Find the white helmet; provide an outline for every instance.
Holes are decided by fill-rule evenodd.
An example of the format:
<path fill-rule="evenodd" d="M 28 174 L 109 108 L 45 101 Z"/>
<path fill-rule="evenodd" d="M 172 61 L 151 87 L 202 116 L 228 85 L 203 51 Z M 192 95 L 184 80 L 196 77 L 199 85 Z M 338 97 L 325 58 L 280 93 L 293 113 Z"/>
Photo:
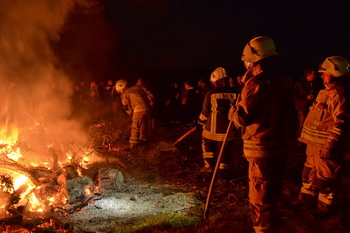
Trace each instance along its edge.
<path fill-rule="evenodd" d="M 256 62 L 264 58 L 277 55 L 276 48 L 274 42 L 271 38 L 263 36 L 259 36 L 254 38 L 247 43 L 243 51 L 242 57 L 242 61 L 255 63 Z"/>
<path fill-rule="evenodd" d="M 210 79 L 211 82 L 215 82 L 220 79 L 224 78 L 228 78 L 227 73 L 225 69 L 221 67 L 216 68 L 211 74 Z"/>
<path fill-rule="evenodd" d="M 123 79 L 119 80 L 118 80 L 115 85 L 115 88 L 118 93 L 121 93 L 123 91 L 127 84 L 127 81 Z"/>
<path fill-rule="evenodd" d="M 319 68 L 319 72 L 321 73 L 325 73 L 325 72 L 330 74 L 334 77 L 339 77 L 344 76 L 350 74 L 349 60 L 347 58 L 339 56 L 333 56 L 326 58 L 322 63 Z"/>

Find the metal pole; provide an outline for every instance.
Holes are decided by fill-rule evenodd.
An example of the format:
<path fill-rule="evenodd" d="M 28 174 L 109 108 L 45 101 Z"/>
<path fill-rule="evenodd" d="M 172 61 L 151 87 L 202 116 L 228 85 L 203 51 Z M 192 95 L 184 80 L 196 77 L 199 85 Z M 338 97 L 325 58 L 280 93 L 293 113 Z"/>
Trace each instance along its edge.
<path fill-rule="evenodd" d="M 220 152 L 218 156 L 216 164 L 212 177 L 210 185 L 208 192 L 204 214 L 203 218 L 206 219 L 208 211 L 209 203 L 210 203 L 211 195 L 216 176 L 221 159 L 227 140 L 229 133 L 231 130 L 234 122 L 230 121 L 221 147 Z"/>
<path fill-rule="evenodd" d="M 233 122 L 231 121 L 230 121 L 228 126 L 226 132 L 217 160 L 216 164 L 212 177 L 210 185 L 208 192 L 205 209 L 204 211 L 203 218 L 206 219 L 209 207 L 210 200 L 213 187 L 216 177 L 217 172 L 221 159 L 223 152 L 225 148 L 228 136 L 233 126 Z M 236 100 L 235 105 L 236 107 L 240 99 L 240 94 L 238 94 Z"/>

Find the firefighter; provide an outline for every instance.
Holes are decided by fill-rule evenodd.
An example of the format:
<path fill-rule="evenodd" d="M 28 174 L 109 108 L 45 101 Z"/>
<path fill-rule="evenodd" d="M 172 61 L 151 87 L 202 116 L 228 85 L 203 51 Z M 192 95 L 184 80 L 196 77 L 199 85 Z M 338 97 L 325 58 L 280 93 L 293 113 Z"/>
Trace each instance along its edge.
<path fill-rule="evenodd" d="M 289 117 L 293 106 L 292 91 L 292 81 L 284 72 L 273 40 L 269 37 L 259 36 L 249 41 L 244 48 L 242 58 L 247 71 L 242 80 L 245 83 L 241 93 L 241 98 L 236 107 L 231 108 L 228 116 L 233 122 L 237 128 L 242 128 L 243 150 L 244 156 L 249 163 L 248 171 L 249 183 L 249 200 L 252 219 L 255 232 L 274 232 L 277 228 L 278 219 L 276 215 L 277 198 L 282 194 L 282 180 L 287 154 L 287 132 Z"/>
<path fill-rule="evenodd" d="M 316 216 L 328 218 L 330 214 L 334 214 L 334 205 L 337 199 L 337 194 L 336 189 L 339 173 L 342 167 L 344 154 L 349 151 L 350 131 L 350 93 L 349 60 L 340 56 L 333 56 L 325 59 L 319 68 L 325 87 L 318 94 L 305 120 L 301 136 L 299 140 L 307 144 L 306 152 L 307 156 L 302 173 L 302 186 L 299 197 L 301 202 L 303 202 L 310 207 L 317 207 L 315 212 Z"/>
<path fill-rule="evenodd" d="M 117 92 L 121 94 L 122 103 L 125 110 L 130 115 L 132 119 L 131 126 L 131 130 L 129 142 L 129 147 L 133 148 L 140 142 L 147 142 L 148 140 L 149 122 L 150 118 L 149 114 L 150 106 L 150 101 L 146 93 L 141 86 L 137 85 L 131 87 L 127 87 L 127 80 L 119 80 L 115 85 Z"/>
<path fill-rule="evenodd" d="M 204 99 L 202 106 L 202 110 L 199 117 L 198 122 L 203 127 L 202 138 L 202 146 L 204 165 L 200 172 L 212 172 L 215 167 L 217 158 L 219 154 L 226 132 L 229 122 L 227 115 L 233 102 L 235 101 L 236 97 L 229 85 L 227 73 L 225 69 L 221 67 L 218 67 L 211 73 L 210 80 L 214 88 L 208 91 Z M 227 140 L 226 149 L 223 154 L 219 168 L 223 178 L 229 178 L 229 149 L 233 144 L 235 137 L 233 129 L 229 134 Z"/>

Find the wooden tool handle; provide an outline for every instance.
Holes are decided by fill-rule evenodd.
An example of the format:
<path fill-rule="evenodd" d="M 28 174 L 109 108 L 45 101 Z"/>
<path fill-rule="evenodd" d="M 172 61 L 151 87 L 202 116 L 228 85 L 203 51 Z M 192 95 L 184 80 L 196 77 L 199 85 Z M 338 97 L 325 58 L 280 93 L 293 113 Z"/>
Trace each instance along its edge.
<path fill-rule="evenodd" d="M 178 139 L 175 141 L 173 145 L 175 145 L 181 141 L 189 135 L 196 130 L 196 127 L 194 127 Z"/>

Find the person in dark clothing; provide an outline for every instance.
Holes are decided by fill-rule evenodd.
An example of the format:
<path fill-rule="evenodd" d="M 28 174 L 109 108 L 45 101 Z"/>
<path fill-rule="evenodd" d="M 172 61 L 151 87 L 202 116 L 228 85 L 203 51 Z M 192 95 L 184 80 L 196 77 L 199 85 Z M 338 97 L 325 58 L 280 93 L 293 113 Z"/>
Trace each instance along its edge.
<path fill-rule="evenodd" d="M 199 96 L 194 88 L 194 84 L 191 80 L 187 80 L 184 84 L 185 92 L 182 99 L 182 104 L 184 112 L 183 119 L 183 123 L 187 125 L 188 126 L 192 126 L 192 125 L 196 120 L 200 112 Z"/>
<path fill-rule="evenodd" d="M 105 110 L 105 114 L 108 119 L 109 117 L 109 121 L 112 122 L 113 122 L 113 116 L 115 116 L 114 113 L 113 107 L 114 97 L 115 99 L 113 88 L 114 90 L 114 85 L 113 80 L 108 80 L 106 85 L 103 88 L 102 97 L 103 103 Z"/>
<path fill-rule="evenodd" d="M 108 84 L 104 86 L 104 94 L 103 92 L 104 101 L 108 103 L 112 104 L 113 100 L 114 96 L 113 98 L 113 93 L 114 85 L 113 80 L 108 80 L 107 83 Z"/>
<path fill-rule="evenodd" d="M 295 84 L 294 89 L 295 109 L 297 113 L 298 126 L 297 127 L 296 137 L 299 138 L 302 130 L 305 119 L 309 111 L 309 107 L 311 106 L 317 95 L 320 90 L 324 88 L 324 86 L 321 79 L 317 77 L 315 70 L 307 68 L 309 69 L 305 69 L 304 74 Z M 300 146 L 302 144 L 297 144 Z"/>
<path fill-rule="evenodd" d="M 98 86 L 96 83 L 97 82 L 91 82 L 90 85 L 90 87 L 88 99 L 88 107 L 93 121 L 97 121 L 100 120 L 101 115 L 100 102 L 100 94 Z"/>
<path fill-rule="evenodd" d="M 237 80 L 237 86 L 235 88 L 235 92 L 237 93 L 241 93 L 242 90 L 244 86 L 244 84 L 242 80 L 243 78 L 243 76 L 239 75 L 236 80 Z"/>
<path fill-rule="evenodd" d="M 229 77 L 229 80 L 230 86 L 233 90 L 236 93 L 240 93 L 242 90 L 244 86 L 244 82 L 243 84 L 242 79 L 243 78 L 241 75 L 237 76 L 236 80 L 235 81 L 233 77 Z"/>
<path fill-rule="evenodd" d="M 200 79 L 197 84 L 198 85 L 197 89 L 197 93 L 199 96 L 200 100 L 199 100 L 201 104 L 202 104 L 207 93 L 212 87 L 210 83 L 209 83 L 205 80 L 204 79 Z"/>
<path fill-rule="evenodd" d="M 212 72 L 210 79 L 214 87 L 214 88 L 207 92 L 202 106 L 202 110 L 198 120 L 198 124 L 203 125 L 202 140 L 202 147 L 204 166 L 201 170 L 201 172 L 213 172 L 225 137 L 229 122 L 227 115 L 237 96 L 230 87 L 225 69 L 221 67 L 219 67 Z M 220 162 L 219 169 L 222 178 L 229 178 L 230 153 L 230 149 L 233 145 L 236 134 L 233 126 L 227 138 L 227 142 Z"/>
<path fill-rule="evenodd" d="M 169 95 L 165 103 L 166 109 L 167 117 L 170 123 L 177 124 L 181 124 L 181 96 L 181 90 L 177 82 L 173 82 L 171 88 L 168 93 Z"/>

